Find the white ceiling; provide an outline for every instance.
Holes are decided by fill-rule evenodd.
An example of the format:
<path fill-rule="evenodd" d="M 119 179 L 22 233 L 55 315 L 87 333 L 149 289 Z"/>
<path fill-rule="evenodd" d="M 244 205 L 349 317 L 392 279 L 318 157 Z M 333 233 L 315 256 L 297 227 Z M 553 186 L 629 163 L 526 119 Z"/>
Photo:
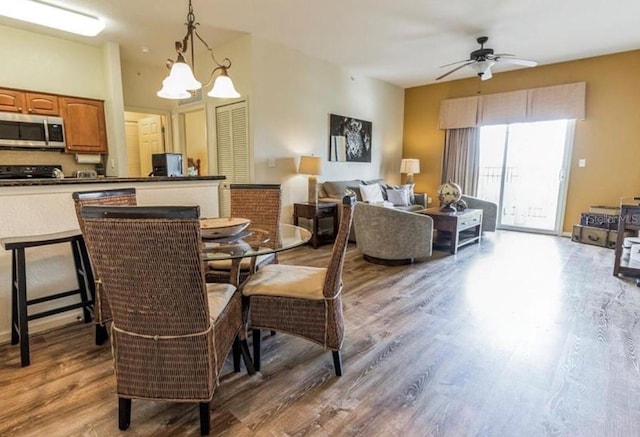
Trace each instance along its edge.
<path fill-rule="evenodd" d="M 470 52 L 478 48 L 476 37 L 484 35 L 490 36 L 487 46 L 499 53 L 510 53 L 522 58 L 537 60 L 541 65 L 640 48 L 640 0 L 321 0 L 192 0 L 201 36 L 214 47 L 248 33 L 285 45 L 304 53 L 342 66 L 353 74 L 373 77 L 404 87 L 434 83 L 436 77 L 448 70 L 438 66 L 468 58 Z M 0 18 L 1 24 L 96 44 L 109 40 L 120 43 L 122 59 L 164 67 L 164 59 L 175 56 L 173 44 L 184 37 L 188 0 L 45 0 L 50 3 L 102 17 L 107 23 L 107 29 L 96 38 L 73 37 L 61 32 Z M 451 80 L 473 76 L 471 68 L 464 68 L 444 79 Z M 497 65 L 493 73 L 523 67 Z M 141 47 L 151 48 L 150 53 L 143 53 Z"/>

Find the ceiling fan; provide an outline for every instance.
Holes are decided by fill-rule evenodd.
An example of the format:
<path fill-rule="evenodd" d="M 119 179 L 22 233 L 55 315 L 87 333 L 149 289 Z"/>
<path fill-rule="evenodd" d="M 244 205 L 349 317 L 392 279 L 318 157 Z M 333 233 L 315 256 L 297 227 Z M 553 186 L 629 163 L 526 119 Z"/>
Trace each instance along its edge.
<path fill-rule="evenodd" d="M 488 36 L 482 36 L 476 39 L 480 46 L 480 48 L 471 52 L 468 59 L 447 64 L 440 67 L 441 68 L 463 63 L 442 75 L 436 78 L 437 81 L 453 73 L 466 66 L 470 66 L 482 80 L 487 80 L 492 77 L 491 68 L 494 64 L 499 63 L 519 65 L 529 67 L 533 67 L 537 65 L 536 61 L 517 58 L 510 54 L 494 54 L 494 50 L 490 48 L 484 48 L 484 44 L 488 41 Z"/>

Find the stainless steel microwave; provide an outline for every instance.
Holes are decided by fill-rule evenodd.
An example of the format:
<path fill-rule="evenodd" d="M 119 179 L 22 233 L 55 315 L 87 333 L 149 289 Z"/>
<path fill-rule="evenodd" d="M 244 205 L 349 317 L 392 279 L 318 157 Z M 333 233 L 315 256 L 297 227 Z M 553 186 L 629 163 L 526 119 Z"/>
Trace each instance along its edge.
<path fill-rule="evenodd" d="M 7 113 L 0 113 L 0 147 L 5 148 L 18 148 L 61 149 L 65 148 L 64 126 L 62 117 Z"/>

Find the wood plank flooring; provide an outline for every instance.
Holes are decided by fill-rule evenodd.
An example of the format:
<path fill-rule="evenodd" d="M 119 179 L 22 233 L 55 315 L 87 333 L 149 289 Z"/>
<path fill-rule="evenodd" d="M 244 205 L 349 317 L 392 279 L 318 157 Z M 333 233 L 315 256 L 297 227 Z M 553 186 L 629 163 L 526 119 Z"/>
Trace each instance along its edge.
<path fill-rule="evenodd" d="M 488 233 L 482 244 L 465 247 L 454 256 L 439 251 L 427 262 L 409 266 L 387 267 L 364 262 L 353 245 L 349 245 L 345 271 L 344 311 L 347 331 L 343 353 L 344 377 L 334 377 L 331 354 L 308 341 L 281 334 L 264 337 L 262 371 L 254 376 L 233 373 L 230 362 L 213 399 L 212 435 L 239 436 L 640 436 L 640 292 L 633 279 L 612 277 L 613 250 L 571 243 L 570 239 L 511 232 Z M 0 436 L 199 436 L 198 410 L 195 405 L 133 400 L 131 428 L 122 434 L 117 427 L 117 404 L 109 345 L 94 346 L 92 325 L 77 324 L 32 337 L 31 367 L 19 368 L 19 347 L 0 344 Z M 330 254 L 330 245 L 316 250 L 306 247 L 280 255 L 283 263 L 324 266 Z"/>

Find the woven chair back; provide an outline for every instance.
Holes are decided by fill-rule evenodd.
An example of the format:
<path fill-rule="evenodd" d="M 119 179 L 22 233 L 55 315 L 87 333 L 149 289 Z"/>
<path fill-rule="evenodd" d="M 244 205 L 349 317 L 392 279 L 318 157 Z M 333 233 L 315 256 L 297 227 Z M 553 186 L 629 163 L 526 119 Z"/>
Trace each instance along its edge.
<path fill-rule="evenodd" d="M 81 214 L 81 207 L 87 205 L 101 205 L 124 206 L 137 206 L 137 200 L 135 188 L 128 188 L 124 189 L 102 190 L 75 192 L 72 195 L 74 201 L 76 214 L 81 231 L 84 235 L 84 223 Z"/>
<path fill-rule="evenodd" d="M 88 248 L 112 309 L 114 323 L 118 329 L 144 335 L 177 336 L 204 331 L 210 326 L 203 269 L 199 218 L 194 211 L 192 218 L 176 217 L 174 207 L 93 207 L 85 206 L 82 210 Z M 158 215 L 148 218 L 140 213 L 151 210 L 167 212 L 164 216 Z M 120 211 L 115 215 L 107 216 L 104 211 Z"/>
<path fill-rule="evenodd" d="M 333 298 L 340 290 L 342 286 L 342 274 L 348 239 L 352 221 L 353 209 L 355 202 L 355 198 L 348 196 L 343 197 L 341 217 L 338 232 L 334 242 L 330 261 L 328 266 L 323 289 L 324 298 Z"/>
<path fill-rule="evenodd" d="M 81 211 L 85 226 L 85 237 L 89 251 L 112 309 L 113 319 L 111 338 L 116 378 L 116 390 L 120 396 L 153 399 L 192 401 L 209 401 L 214 394 L 217 370 L 221 366 L 216 357 L 214 339 L 215 334 L 209 313 L 201 250 L 199 207 L 126 207 L 84 206 Z"/>
<path fill-rule="evenodd" d="M 272 238 L 263 245 L 268 246 L 278 241 L 279 237 L 279 227 L 281 215 L 282 191 L 280 184 L 230 184 L 230 192 L 231 206 L 230 211 L 232 217 L 246 218 L 250 220 L 252 228 L 257 228 L 266 230 Z"/>

